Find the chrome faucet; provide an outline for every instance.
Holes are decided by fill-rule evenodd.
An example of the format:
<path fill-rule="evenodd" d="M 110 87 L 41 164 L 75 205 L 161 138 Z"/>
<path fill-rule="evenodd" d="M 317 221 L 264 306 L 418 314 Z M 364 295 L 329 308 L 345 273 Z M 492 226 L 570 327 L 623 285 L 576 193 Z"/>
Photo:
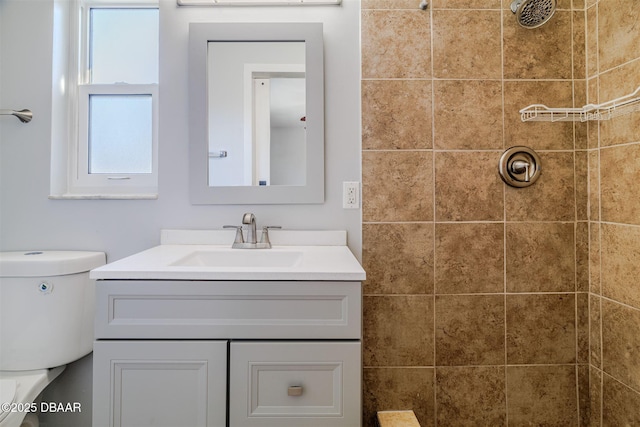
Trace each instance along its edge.
<path fill-rule="evenodd" d="M 254 213 L 245 213 L 242 218 L 242 226 L 226 225 L 222 228 L 236 228 L 236 233 L 232 248 L 239 249 L 267 249 L 271 248 L 271 245 L 268 233 L 269 229 L 280 229 L 280 226 L 264 226 L 262 230 L 261 240 L 257 243 L 256 226 L 256 219 Z M 243 230 L 243 225 L 247 225 L 247 240 L 244 239 Z"/>
<path fill-rule="evenodd" d="M 255 244 L 257 243 L 256 234 L 256 219 L 254 213 L 244 213 L 242 220 L 242 224 L 248 225 L 247 232 L 247 242 L 245 243 Z"/>

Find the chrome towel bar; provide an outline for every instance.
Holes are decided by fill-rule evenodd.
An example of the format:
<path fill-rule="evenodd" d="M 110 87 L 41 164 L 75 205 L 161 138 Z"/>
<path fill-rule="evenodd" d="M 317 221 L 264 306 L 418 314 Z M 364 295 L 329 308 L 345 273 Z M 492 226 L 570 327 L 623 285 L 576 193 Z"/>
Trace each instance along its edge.
<path fill-rule="evenodd" d="M 33 113 L 29 110 L 28 109 L 24 109 L 19 111 L 7 109 L 0 109 L 0 115 L 13 115 L 17 117 L 22 123 L 27 123 L 31 121 L 33 117 Z"/>

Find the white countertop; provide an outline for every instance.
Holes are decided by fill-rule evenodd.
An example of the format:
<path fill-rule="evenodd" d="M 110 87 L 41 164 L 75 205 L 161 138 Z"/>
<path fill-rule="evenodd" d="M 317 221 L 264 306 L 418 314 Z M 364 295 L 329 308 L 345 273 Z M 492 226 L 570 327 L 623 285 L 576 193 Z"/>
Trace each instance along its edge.
<path fill-rule="evenodd" d="M 346 245 L 346 232 L 304 232 L 273 230 L 271 239 L 274 246 L 270 249 L 230 249 L 234 233 L 227 230 L 208 230 L 204 232 L 193 230 L 163 230 L 162 237 L 163 244 L 92 270 L 89 276 L 93 279 L 181 280 L 285 280 L 330 281 L 363 281 L 367 275 L 355 257 Z M 210 259 L 215 261 L 217 255 L 221 260 L 231 255 L 233 260 L 241 259 L 247 254 L 248 265 L 194 265 L 183 260 L 203 252 Z M 272 266 L 262 260 L 264 254 L 264 259 L 290 259 L 296 259 L 291 265 Z M 203 240 L 215 243 L 226 240 L 229 244 L 202 244 Z M 193 241 L 199 244 L 188 244 Z M 179 242 L 181 244 L 165 244 Z M 253 265 L 254 259 L 258 261 Z"/>

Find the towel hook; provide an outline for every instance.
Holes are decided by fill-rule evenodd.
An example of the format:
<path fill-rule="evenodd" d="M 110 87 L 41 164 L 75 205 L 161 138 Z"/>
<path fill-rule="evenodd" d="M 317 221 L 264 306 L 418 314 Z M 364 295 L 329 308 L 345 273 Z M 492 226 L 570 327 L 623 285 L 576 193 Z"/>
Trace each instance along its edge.
<path fill-rule="evenodd" d="M 420 9 L 422 10 L 426 10 L 428 6 L 428 4 L 427 0 L 422 0 L 419 6 Z"/>

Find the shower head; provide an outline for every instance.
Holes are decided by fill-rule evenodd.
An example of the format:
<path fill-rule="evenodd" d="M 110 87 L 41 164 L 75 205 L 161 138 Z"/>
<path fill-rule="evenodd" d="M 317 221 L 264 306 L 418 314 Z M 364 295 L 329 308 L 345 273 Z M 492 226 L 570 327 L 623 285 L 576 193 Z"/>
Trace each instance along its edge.
<path fill-rule="evenodd" d="M 554 14 L 556 7 L 557 0 L 514 0 L 511 4 L 511 10 L 516 16 L 517 22 L 523 27 L 531 29 L 539 27 L 546 23 Z"/>

